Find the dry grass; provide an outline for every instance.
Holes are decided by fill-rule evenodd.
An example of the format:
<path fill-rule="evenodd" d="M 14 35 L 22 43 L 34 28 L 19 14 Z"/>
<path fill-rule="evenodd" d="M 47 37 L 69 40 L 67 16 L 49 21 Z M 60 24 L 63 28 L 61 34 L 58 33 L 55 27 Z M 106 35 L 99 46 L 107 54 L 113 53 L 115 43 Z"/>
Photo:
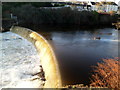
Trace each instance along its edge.
<path fill-rule="evenodd" d="M 92 76 L 91 82 L 91 86 L 96 87 L 104 87 L 113 88 L 120 89 L 120 77 L 119 79 L 120 75 L 119 72 L 120 68 L 117 67 L 120 65 L 120 60 L 119 62 L 118 58 L 113 58 L 115 59 L 103 59 L 103 63 L 98 63 L 97 66 L 94 67 L 94 74 Z"/>

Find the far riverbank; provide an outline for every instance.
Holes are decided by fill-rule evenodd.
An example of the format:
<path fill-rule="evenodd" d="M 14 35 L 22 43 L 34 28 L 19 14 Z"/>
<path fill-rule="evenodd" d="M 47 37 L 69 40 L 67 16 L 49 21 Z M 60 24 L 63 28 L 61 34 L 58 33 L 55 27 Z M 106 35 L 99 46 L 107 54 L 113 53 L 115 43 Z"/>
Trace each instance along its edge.
<path fill-rule="evenodd" d="M 2 23 L 2 27 L 5 28 L 10 28 L 13 24 L 13 23 L 17 22 L 16 25 L 32 29 L 37 28 L 39 29 L 41 25 L 52 25 L 53 27 L 61 25 L 70 26 L 84 27 L 88 27 L 92 28 L 108 26 L 111 27 L 113 22 L 114 23 L 117 22 L 119 15 L 115 14 L 112 15 L 108 14 L 101 14 L 95 11 L 82 11 L 72 10 L 72 9 L 67 7 L 58 9 L 47 9 L 41 8 L 41 9 L 32 5 L 33 4 L 28 4 L 17 6 L 15 7 L 10 5 L 12 4 L 9 3 L 5 3 L 4 5 L 3 3 L 3 7 L 2 14 L 3 12 L 2 19 L 3 17 Z M 15 18 L 10 20 L 10 19 L 11 12 L 14 17 Z M 8 18 L 9 20 L 5 20 L 5 18 Z M 15 19 L 17 20 L 14 20 Z"/>

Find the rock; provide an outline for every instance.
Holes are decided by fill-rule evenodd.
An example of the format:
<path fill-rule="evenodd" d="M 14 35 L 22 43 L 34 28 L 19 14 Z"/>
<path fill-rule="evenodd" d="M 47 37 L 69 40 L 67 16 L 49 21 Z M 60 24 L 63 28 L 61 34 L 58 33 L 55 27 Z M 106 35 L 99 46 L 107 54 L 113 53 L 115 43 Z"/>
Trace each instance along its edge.
<path fill-rule="evenodd" d="M 52 38 L 49 39 L 52 40 Z"/>
<path fill-rule="evenodd" d="M 11 39 L 2 39 L 3 41 L 7 41 Z"/>
<path fill-rule="evenodd" d="M 93 40 L 100 40 L 102 38 L 98 37 L 94 37 Z"/>
<path fill-rule="evenodd" d="M 10 31 L 1 27 L 0 30 L 0 32 L 3 32 Z"/>
<path fill-rule="evenodd" d="M 41 78 L 42 81 L 46 81 L 46 79 L 45 78 Z"/>
<path fill-rule="evenodd" d="M 4 30 L 1 26 L 0 31 L 1 32 L 5 31 Z"/>

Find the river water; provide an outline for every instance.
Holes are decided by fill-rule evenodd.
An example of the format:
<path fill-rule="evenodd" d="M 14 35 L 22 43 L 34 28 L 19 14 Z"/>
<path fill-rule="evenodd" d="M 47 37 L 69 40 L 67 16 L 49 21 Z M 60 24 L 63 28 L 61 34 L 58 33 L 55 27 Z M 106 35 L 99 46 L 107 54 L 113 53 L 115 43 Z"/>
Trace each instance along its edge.
<path fill-rule="evenodd" d="M 3 32 L 5 33 L 0 33 L 0 90 L 3 88 L 42 88 L 44 83 L 45 82 L 41 80 L 41 76 L 40 78 L 36 73 L 41 72 L 39 56 L 35 48 L 32 44 L 33 43 L 28 42 L 27 40 L 16 34 L 11 32 Z"/>
<path fill-rule="evenodd" d="M 71 84 L 89 84 L 90 82 L 90 78 L 92 71 L 92 66 L 97 65 L 98 62 L 102 62 L 102 59 L 106 59 L 111 58 L 118 57 L 118 47 L 119 43 L 118 36 L 118 30 L 117 30 L 113 28 L 109 28 L 95 29 L 87 30 L 78 29 L 70 31 L 64 31 L 61 27 L 61 31 L 59 27 L 59 31 L 54 31 L 54 30 L 58 28 L 53 28 L 53 31 L 50 32 L 39 32 L 40 34 L 42 33 L 43 36 L 47 38 L 48 42 L 49 41 L 53 48 L 57 57 L 57 59 L 60 65 L 60 70 L 62 74 L 63 83 L 64 85 Z M 42 30 L 44 31 L 44 29 Z"/>

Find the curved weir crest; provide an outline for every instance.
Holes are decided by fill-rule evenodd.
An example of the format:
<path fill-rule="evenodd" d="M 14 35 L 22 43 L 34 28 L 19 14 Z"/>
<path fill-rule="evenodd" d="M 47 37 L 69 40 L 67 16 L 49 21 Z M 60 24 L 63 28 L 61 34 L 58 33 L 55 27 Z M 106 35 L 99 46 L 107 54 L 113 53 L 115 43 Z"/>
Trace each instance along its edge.
<path fill-rule="evenodd" d="M 44 37 L 33 31 L 29 29 L 21 27 L 16 26 L 12 26 L 10 30 L 12 31 L 10 32 L 13 32 L 23 37 L 32 43 L 33 43 L 37 50 L 39 55 L 40 55 L 40 61 L 42 65 L 43 69 L 45 73 L 45 79 L 46 79 L 45 83 L 44 88 L 58 88 L 62 87 L 61 75 L 60 72 L 57 60 L 55 55 L 50 45 L 47 41 L 47 40 L 44 39 Z"/>

